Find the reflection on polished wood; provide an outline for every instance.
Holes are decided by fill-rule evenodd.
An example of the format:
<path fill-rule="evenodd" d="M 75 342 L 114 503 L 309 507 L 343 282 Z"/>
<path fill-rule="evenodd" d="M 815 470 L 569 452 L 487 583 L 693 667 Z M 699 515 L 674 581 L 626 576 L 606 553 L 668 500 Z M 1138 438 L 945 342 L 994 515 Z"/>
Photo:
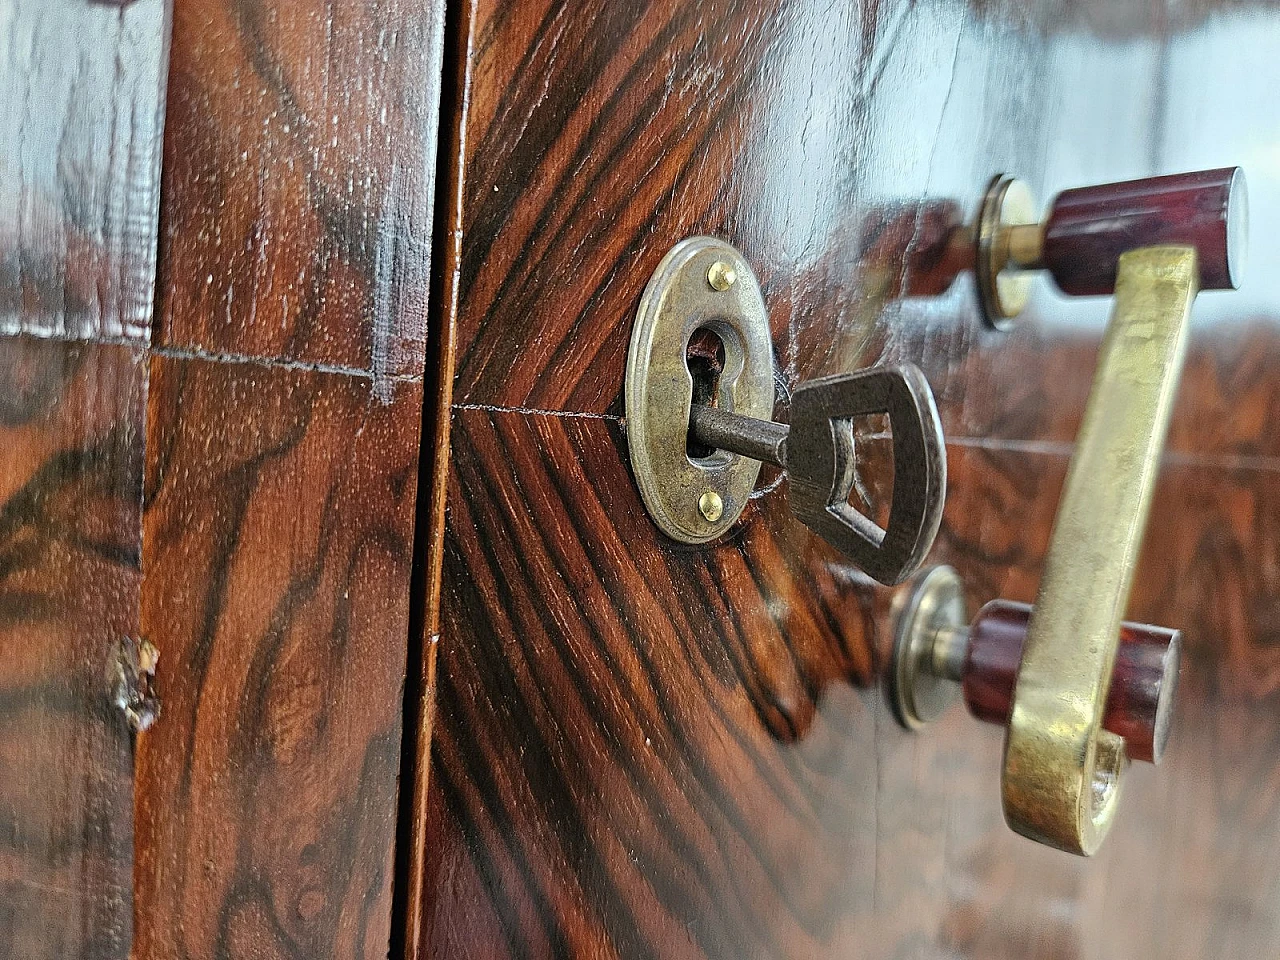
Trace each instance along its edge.
<path fill-rule="evenodd" d="M 46 337 L 146 341 L 151 323 L 160 185 L 160 135 L 163 114 L 167 0 L 142 0 L 124 5 L 83 2 L 50 4 L 42 0 L 8 0 L 0 17 L 4 44 L 0 66 L 0 334 L 27 333 Z"/>
<path fill-rule="evenodd" d="M 151 328 L 159 194 L 159 138 L 163 105 L 166 0 L 141 0 L 127 5 L 10 0 L 0 6 L 0 334 L 0 954 L 32 960 L 123 960 L 129 953 L 133 919 L 133 734 L 112 700 L 122 651 L 137 632 L 146 364 L 143 348 Z"/>
<path fill-rule="evenodd" d="M 820 957 L 1244 957 L 1266 951 L 1280 933 L 1274 762 L 1280 665 L 1268 654 L 1280 574 L 1258 558 L 1277 555 L 1280 436 L 1271 422 L 1280 338 L 1270 277 L 1234 305 L 1204 297 L 1128 617 L 1183 628 L 1186 652 L 1178 725 L 1160 771 L 1134 770 L 1117 827 L 1098 860 L 1080 863 L 1011 835 L 998 813 L 1000 737 L 953 711 L 927 739 L 899 732 L 878 689 L 888 652 L 888 592 L 873 588 L 785 513 L 785 492 L 768 473 L 738 528 L 713 549 L 676 546 L 649 525 L 628 471 L 620 395 L 629 325 L 646 277 L 674 241 L 697 232 L 723 236 L 745 253 L 765 288 L 782 380 L 788 385 L 882 360 L 913 360 L 929 372 L 950 437 L 950 499 L 936 558 L 961 570 L 973 609 L 994 596 L 1031 601 L 1108 305 L 1060 300 L 1041 285 L 1017 331 L 1001 336 L 980 327 L 968 280 L 948 284 L 944 226 L 971 215 L 983 182 L 999 169 L 1027 178 L 1042 198 L 1078 184 L 1248 161 L 1263 132 L 1242 104 L 1241 84 L 1270 83 L 1280 19 L 1262 7 L 1235 20 L 1138 4 L 771 4 L 501 4 L 481 0 L 462 19 L 457 44 L 466 136 L 452 162 L 458 200 L 445 219 L 459 246 L 440 358 L 457 357 L 444 535 L 435 713 L 429 780 L 420 956 Z M 1188 102 L 1204 117 L 1237 117 L 1211 144 L 1184 123 Z M 1275 173 L 1250 169 L 1259 220 Z M 866 487 L 883 492 L 884 467 L 870 457 Z"/>

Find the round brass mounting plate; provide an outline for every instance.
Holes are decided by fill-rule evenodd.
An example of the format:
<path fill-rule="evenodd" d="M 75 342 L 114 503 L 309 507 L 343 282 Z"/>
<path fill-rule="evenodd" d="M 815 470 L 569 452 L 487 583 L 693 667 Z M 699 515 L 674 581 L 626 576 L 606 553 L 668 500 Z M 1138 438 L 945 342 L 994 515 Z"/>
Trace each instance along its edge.
<path fill-rule="evenodd" d="M 896 616 L 893 648 L 888 676 L 889 698 L 895 717 L 904 728 L 916 730 L 935 719 L 956 700 L 960 687 L 955 681 L 939 675 L 933 663 L 935 641 L 940 630 L 964 628 L 966 621 L 966 610 L 961 579 L 952 567 L 943 565 L 930 568 L 918 575 L 905 595 Z"/>
<path fill-rule="evenodd" d="M 739 517 L 753 489 L 760 470 L 760 462 L 719 450 L 704 458 L 690 458 L 687 446 L 694 383 L 686 359 L 690 337 L 701 328 L 710 328 L 724 346 L 724 366 L 717 383 L 715 406 L 734 413 L 763 420 L 772 419 L 774 402 L 773 357 L 767 311 L 759 285 L 748 263 L 733 246 L 712 237 L 692 237 L 677 244 L 658 265 L 641 300 L 631 339 L 625 383 L 626 428 L 633 471 L 644 502 L 654 522 L 666 535 L 685 543 L 704 543 L 724 534 Z"/>
<path fill-rule="evenodd" d="M 984 196 L 977 223 L 977 249 L 975 271 L 980 305 L 984 319 L 991 328 L 1004 331 L 1009 329 L 1028 302 L 1034 275 L 1026 270 L 1005 269 L 1009 265 L 1008 227 L 1037 223 L 1036 201 L 1026 183 L 1003 174 L 993 178 Z"/>

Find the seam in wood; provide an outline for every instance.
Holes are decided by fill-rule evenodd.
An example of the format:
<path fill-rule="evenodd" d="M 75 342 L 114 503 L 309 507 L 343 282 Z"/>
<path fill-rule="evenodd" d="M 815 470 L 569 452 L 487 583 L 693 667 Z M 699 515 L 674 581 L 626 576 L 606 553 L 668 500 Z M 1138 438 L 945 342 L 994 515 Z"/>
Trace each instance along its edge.
<path fill-rule="evenodd" d="M 601 420 L 619 423 L 623 422 L 624 418 L 616 415 L 586 412 L 564 411 L 536 408 L 513 407 L 473 403 L 457 403 L 452 405 L 453 410 L 475 410 L 496 413 L 509 413 L 533 416 L 545 416 L 565 418 Z"/>
<path fill-rule="evenodd" d="M 406 383 L 421 382 L 422 376 L 413 374 L 389 375 L 352 367 L 277 358 L 268 358 L 250 355 L 215 352 L 192 348 L 154 347 L 149 350 L 154 355 L 168 358 L 185 359 L 195 359 L 227 364 L 249 364 L 268 368 L 341 375 L 383 383 L 388 381 Z"/>
<path fill-rule="evenodd" d="M 224 364 L 249 364 L 267 368 L 340 375 L 380 382 L 412 383 L 421 382 L 423 378 L 418 374 L 398 374 L 390 375 L 354 367 L 298 360 L 213 351 L 196 348 L 151 345 L 139 338 L 126 336 L 105 336 L 83 337 L 61 333 L 37 333 L 23 331 L 13 334 L 4 334 L 7 339 L 27 339 L 59 343 L 126 347 L 135 349 L 147 355 L 178 359 L 195 359 Z"/>

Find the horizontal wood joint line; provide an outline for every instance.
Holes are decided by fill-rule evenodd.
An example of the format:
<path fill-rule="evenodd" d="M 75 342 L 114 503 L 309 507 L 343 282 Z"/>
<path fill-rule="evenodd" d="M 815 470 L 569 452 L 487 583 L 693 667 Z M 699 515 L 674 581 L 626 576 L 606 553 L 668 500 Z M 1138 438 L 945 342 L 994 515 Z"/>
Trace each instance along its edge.
<path fill-rule="evenodd" d="M 194 359 L 227 364 L 248 364 L 278 369 L 334 374 L 370 380 L 376 379 L 392 382 L 414 383 L 422 381 L 421 375 L 376 375 L 370 371 L 354 367 L 279 358 L 272 358 L 250 355 L 217 352 L 188 348 L 164 347 L 153 347 L 149 351 L 152 355 L 176 359 Z"/>
<path fill-rule="evenodd" d="M 543 416 L 610 421 L 621 423 L 623 418 L 617 415 L 597 413 L 554 410 L 535 408 L 514 407 L 495 405 L 471 403 L 454 403 L 451 408 L 455 410 L 475 410 L 493 413 L 505 413 L 532 416 Z"/>

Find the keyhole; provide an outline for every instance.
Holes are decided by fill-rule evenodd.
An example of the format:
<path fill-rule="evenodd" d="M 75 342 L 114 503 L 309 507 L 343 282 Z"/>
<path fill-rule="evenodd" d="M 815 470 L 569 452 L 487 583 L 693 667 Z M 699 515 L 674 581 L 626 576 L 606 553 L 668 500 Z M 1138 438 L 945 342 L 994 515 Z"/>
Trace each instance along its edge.
<path fill-rule="evenodd" d="M 686 351 L 686 365 L 693 382 L 692 402 L 696 405 L 717 407 L 719 381 L 725 365 L 725 346 L 720 336 L 709 327 L 702 327 L 695 331 L 690 338 Z M 686 451 L 690 459 L 696 460 L 711 456 L 716 451 L 697 440 L 691 429 L 687 432 Z"/>

